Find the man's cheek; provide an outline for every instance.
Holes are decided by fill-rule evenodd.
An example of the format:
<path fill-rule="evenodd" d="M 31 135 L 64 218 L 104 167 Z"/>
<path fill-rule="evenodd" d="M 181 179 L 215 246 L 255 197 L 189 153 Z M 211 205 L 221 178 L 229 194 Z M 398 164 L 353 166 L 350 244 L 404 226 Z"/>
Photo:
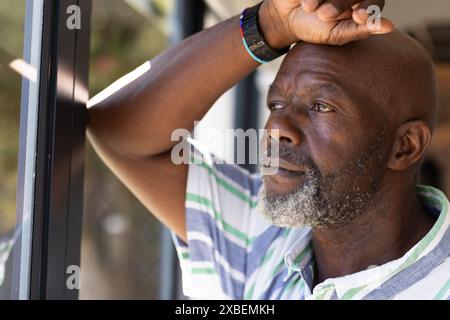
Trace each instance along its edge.
<path fill-rule="evenodd" d="M 311 149 L 311 157 L 323 175 L 335 172 L 349 164 L 352 160 L 357 152 L 360 143 L 359 139 L 335 133 L 337 134 L 333 137 L 326 140 L 312 140 Z"/>

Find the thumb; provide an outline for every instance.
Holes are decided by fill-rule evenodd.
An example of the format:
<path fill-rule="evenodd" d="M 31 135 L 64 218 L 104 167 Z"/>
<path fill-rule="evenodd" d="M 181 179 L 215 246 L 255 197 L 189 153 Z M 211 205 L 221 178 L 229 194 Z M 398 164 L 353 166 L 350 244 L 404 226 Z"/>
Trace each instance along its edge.
<path fill-rule="evenodd" d="M 395 30 L 395 27 L 393 23 L 389 20 L 385 18 L 381 18 L 378 20 L 374 20 L 372 21 L 369 19 L 366 24 L 362 24 L 360 25 L 364 28 L 365 27 L 369 30 L 371 34 L 384 34 L 389 33 Z"/>

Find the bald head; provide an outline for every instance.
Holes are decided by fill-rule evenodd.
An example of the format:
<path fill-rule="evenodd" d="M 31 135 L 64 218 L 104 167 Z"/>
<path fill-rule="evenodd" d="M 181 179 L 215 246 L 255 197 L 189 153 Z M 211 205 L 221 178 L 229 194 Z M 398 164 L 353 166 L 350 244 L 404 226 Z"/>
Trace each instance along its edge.
<path fill-rule="evenodd" d="M 360 108 L 371 108 L 374 113 L 384 115 L 385 119 L 379 121 L 388 121 L 392 129 L 409 120 L 422 120 L 426 122 L 432 132 L 436 116 L 438 103 L 436 78 L 431 58 L 423 46 L 406 34 L 397 31 L 388 34 L 373 36 L 367 39 L 353 42 L 343 46 L 331 46 L 300 43 L 291 51 L 283 63 L 280 72 L 284 73 L 292 71 L 301 73 L 305 69 L 312 68 L 324 73 L 328 72 L 344 87 L 349 91 L 352 91 L 363 104 Z"/>

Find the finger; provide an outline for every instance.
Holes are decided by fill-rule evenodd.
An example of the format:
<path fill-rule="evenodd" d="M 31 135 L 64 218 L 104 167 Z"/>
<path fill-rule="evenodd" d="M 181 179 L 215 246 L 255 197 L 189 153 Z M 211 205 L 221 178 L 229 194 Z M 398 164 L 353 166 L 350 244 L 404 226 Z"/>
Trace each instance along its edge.
<path fill-rule="evenodd" d="M 394 31 L 395 28 L 392 22 L 388 19 L 382 18 L 380 21 L 380 27 L 375 30 L 371 28 L 366 24 L 358 24 L 351 19 L 340 21 L 338 25 L 334 29 L 333 34 L 330 35 L 330 44 L 335 44 L 340 45 L 348 43 L 354 41 L 364 39 L 376 34 L 385 34 Z"/>
<path fill-rule="evenodd" d="M 389 33 L 395 30 L 395 26 L 393 22 L 388 19 L 384 18 L 380 18 L 380 22 L 378 27 L 376 28 L 371 28 L 368 24 L 360 25 L 358 26 L 363 26 L 363 28 L 365 28 L 369 29 L 370 33 L 373 34 L 384 34 Z"/>
<path fill-rule="evenodd" d="M 327 0 L 326 2 L 322 3 L 320 7 L 316 10 L 319 18 L 324 21 L 334 21 L 345 12 L 353 6 L 362 0 Z"/>
<path fill-rule="evenodd" d="M 370 14 L 374 14 L 377 12 L 374 10 L 367 10 L 372 6 L 378 6 L 378 7 L 377 11 L 381 13 L 385 5 L 385 0 L 364 0 L 355 8 L 353 12 L 353 16 L 352 16 L 354 21 L 359 24 L 363 24 L 366 23 L 369 18 Z"/>
<path fill-rule="evenodd" d="M 352 9 L 349 9 L 343 13 L 334 20 L 345 20 L 352 19 L 353 11 Z"/>
<path fill-rule="evenodd" d="M 326 1 L 327 0 L 302 0 L 302 7 L 305 12 L 310 13 L 315 11 L 322 3 Z"/>

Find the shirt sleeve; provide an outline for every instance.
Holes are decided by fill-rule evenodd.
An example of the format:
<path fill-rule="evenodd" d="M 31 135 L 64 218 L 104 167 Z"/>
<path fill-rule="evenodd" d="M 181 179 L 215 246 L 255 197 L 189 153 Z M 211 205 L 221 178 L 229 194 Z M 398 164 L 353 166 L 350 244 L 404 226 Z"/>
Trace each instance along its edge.
<path fill-rule="evenodd" d="M 236 165 L 220 163 L 219 159 L 196 147 L 191 151 L 191 161 L 189 165 L 186 193 L 186 205 L 187 243 L 172 234 L 182 270 L 183 284 L 183 291 L 186 296 L 207 299 L 242 299 L 246 278 L 247 250 L 255 238 L 255 228 L 251 228 L 255 213 L 257 194 L 261 179 Z"/>

